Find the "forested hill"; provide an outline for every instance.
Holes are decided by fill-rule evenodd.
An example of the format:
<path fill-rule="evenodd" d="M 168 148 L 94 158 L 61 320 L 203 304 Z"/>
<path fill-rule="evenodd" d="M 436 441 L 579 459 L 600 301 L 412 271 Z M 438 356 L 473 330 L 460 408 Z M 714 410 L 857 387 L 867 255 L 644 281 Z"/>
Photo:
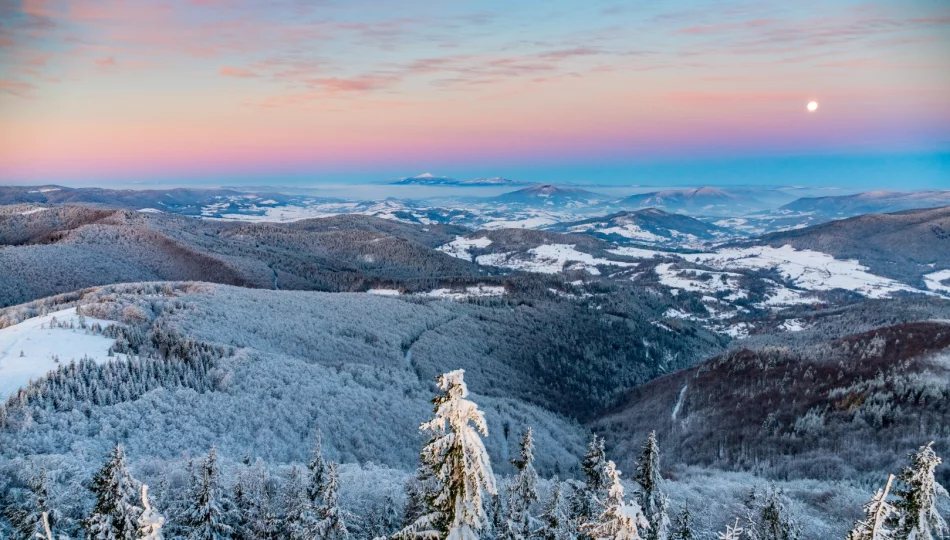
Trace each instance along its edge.
<path fill-rule="evenodd" d="M 678 462 L 740 470 L 755 470 L 786 479 L 803 477 L 837 479 L 880 477 L 880 471 L 896 468 L 902 456 L 895 449 L 935 440 L 938 452 L 950 452 L 950 323 L 943 321 L 922 321 L 895 325 L 807 345 L 739 347 L 696 366 L 631 390 L 624 405 L 596 422 L 597 427 L 624 456 L 635 451 L 634 440 L 653 429 L 666 441 L 670 459 Z M 942 478 L 950 481 L 950 473 L 942 469 Z"/>
<path fill-rule="evenodd" d="M 416 226 L 367 216 L 347 215 L 300 221 L 288 224 L 224 222 L 177 216 L 69 205 L 24 212 L 17 207 L 0 207 L 0 275 L 0 307 L 85 287 L 113 283 L 155 280 L 199 280 L 252 287 L 336 291 L 364 290 L 371 287 L 437 283 L 444 279 L 483 277 L 490 271 L 432 249 L 466 230 L 448 225 Z"/>
<path fill-rule="evenodd" d="M 950 268 L 950 206 L 932 209 L 917 209 L 888 214 L 867 214 L 795 230 L 767 234 L 755 240 L 756 244 L 777 247 L 785 245 L 828 253 L 839 259 L 856 259 L 871 269 L 874 273 L 918 285 L 924 285 L 921 276 Z"/>

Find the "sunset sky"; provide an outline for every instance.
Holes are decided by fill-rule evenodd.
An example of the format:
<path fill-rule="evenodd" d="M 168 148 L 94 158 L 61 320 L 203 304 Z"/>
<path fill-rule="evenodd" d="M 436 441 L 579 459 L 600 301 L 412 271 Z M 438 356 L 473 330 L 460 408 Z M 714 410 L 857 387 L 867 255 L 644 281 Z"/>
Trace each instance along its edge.
<path fill-rule="evenodd" d="M 895 186 L 950 187 L 950 3 L 944 0 L 742 2 L 738 1 L 484 1 L 479 2 L 283 0 L 0 0 L 0 184 L 177 182 L 190 183 L 365 181 L 429 172 L 460 177 L 502 175 L 519 179 L 610 183 L 721 182 L 895 182 Z M 810 99 L 821 105 L 813 114 L 805 109 Z"/>

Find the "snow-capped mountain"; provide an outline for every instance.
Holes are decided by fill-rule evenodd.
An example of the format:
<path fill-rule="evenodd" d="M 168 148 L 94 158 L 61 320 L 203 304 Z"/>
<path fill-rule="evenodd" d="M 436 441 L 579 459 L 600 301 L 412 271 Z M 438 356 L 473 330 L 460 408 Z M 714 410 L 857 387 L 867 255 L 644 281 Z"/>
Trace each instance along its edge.
<path fill-rule="evenodd" d="M 532 206 L 543 206 L 560 207 L 564 206 L 583 207 L 594 206 L 608 200 L 607 196 L 578 188 L 566 187 L 560 187 L 549 184 L 541 184 L 497 196 L 493 200 L 500 203 L 517 204 Z"/>
<path fill-rule="evenodd" d="M 501 177 L 479 178 L 460 180 L 449 177 L 436 176 L 429 173 L 425 173 L 412 177 L 408 177 L 389 182 L 390 185 L 444 186 L 479 187 L 513 186 L 526 184 L 525 183 Z"/>
<path fill-rule="evenodd" d="M 798 199 L 781 207 L 780 210 L 789 212 L 817 214 L 827 219 L 838 219 L 862 214 L 877 213 L 888 213 L 914 209 L 950 206 L 950 190 L 946 191 L 897 192 L 893 191 L 874 191 L 848 195 Z"/>
<path fill-rule="evenodd" d="M 760 209 L 766 206 L 747 190 L 728 190 L 711 187 L 700 187 L 700 188 L 680 190 L 665 190 L 633 195 L 617 202 L 618 206 L 625 208 L 639 208 L 654 207 L 663 209 L 669 212 L 685 213 L 695 215 L 723 215 L 736 216 Z"/>

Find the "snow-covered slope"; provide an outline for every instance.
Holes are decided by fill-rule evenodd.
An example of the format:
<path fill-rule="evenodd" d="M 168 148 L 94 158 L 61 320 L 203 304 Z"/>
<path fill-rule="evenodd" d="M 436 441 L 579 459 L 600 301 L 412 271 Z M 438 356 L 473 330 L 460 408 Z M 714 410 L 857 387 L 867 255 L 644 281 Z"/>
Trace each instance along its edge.
<path fill-rule="evenodd" d="M 56 369 L 61 364 L 87 357 L 101 363 L 108 359 L 108 350 L 115 341 L 81 328 L 75 309 L 67 309 L 31 319 L 0 330 L 0 399 L 4 400 L 30 381 Z M 85 325 L 90 326 L 97 323 L 104 327 L 115 322 L 85 317 Z"/>

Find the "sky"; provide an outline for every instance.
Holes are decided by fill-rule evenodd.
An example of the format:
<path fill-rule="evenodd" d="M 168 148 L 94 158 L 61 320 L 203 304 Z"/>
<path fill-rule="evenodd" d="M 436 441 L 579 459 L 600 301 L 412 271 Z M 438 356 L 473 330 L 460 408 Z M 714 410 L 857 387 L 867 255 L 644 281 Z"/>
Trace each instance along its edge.
<path fill-rule="evenodd" d="M 945 0 L 797 0 L 793 2 L 556 0 L 493 1 L 257 0 L 0 0 L 0 184 L 294 184 L 373 181 L 428 172 L 457 177 L 504 176 L 529 181 L 623 184 L 835 184 L 901 188 L 950 187 L 950 4 Z M 820 104 L 814 113 L 805 109 L 812 99 Z"/>

